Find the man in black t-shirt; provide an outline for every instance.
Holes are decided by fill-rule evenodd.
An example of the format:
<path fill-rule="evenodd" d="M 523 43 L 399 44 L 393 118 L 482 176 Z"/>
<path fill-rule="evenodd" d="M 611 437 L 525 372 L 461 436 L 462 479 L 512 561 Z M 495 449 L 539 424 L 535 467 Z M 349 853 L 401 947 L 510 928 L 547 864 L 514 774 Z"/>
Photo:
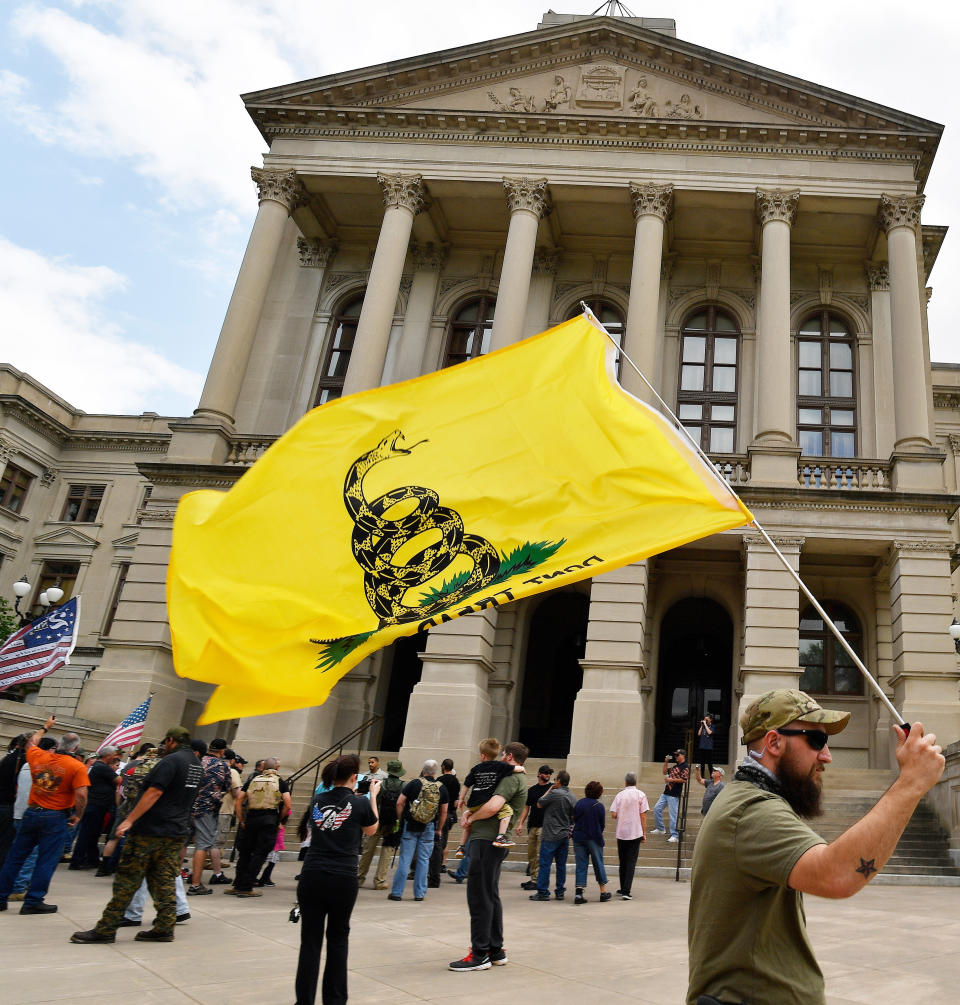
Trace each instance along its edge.
<path fill-rule="evenodd" d="M 8 753 L 0 762 L 0 865 L 1 867 L 11 846 L 16 829 L 14 825 L 13 811 L 17 792 L 17 779 L 21 768 L 25 760 L 25 747 L 29 734 L 23 733 L 11 740 L 8 749 Z"/>
<path fill-rule="evenodd" d="M 190 745 L 190 736 L 185 728 L 178 726 L 168 730 L 162 743 L 160 760 L 144 779 L 140 798 L 117 829 L 117 837 L 128 835 L 114 880 L 112 897 L 95 927 L 88 931 L 75 932 L 71 938 L 73 943 L 112 943 L 127 906 L 145 877 L 154 898 L 157 916 L 152 930 L 138 932 L 135 941 L 170 942 L 174 940 L 174 928 L 176 921 L 176 878 L 180 870 L 180 849 L 189 834 L 191 809 L 202 779 L 202 767 Z"/>
<path fill-rule="evenodd" d="M 441 762 L 441 774 L 437 781 L 446 788 L 448 810 L 443 827 L 437 830 L 434 847 L 429 864 L 428 877 L 428 888 L 439 888 L 441 873 L 446 870 L 443 865 L 445 859 L 449 833 L 453 825 L 457 822 L 456 807 L 461 789 L 461 785 L 454 772 L 454 761 L 448 757 Z"/>
<path fill-rule="evenodd" d="M 98 751 L 97 760 L 87 769 L 90 782 L 87 806 L 79 825 L 69 870 L 95 869 L 100 865 L 99 838 L 106 825 L 111 828 L 116 806 L 116 796 L 118 780 L 116 769 L 119 762 L 119 753 L 115 747 L 107 746 Z"/>
<path fill-rule="evenodd" d="M 524 824 L 527 823 L 528 864 L 527 873 L 530 879 L 520 885 L 522 889 L 537 890 L 536 876 L 539 870 L 539 862 L 540 840 L 543 824 L 544 811 L 537 803 L 552 787 L 553 768 L 545 764 L 538 769 L 537 783 L 529 788 L 526 802 L 516 829 L 516 835 L 522 836 Z"/>

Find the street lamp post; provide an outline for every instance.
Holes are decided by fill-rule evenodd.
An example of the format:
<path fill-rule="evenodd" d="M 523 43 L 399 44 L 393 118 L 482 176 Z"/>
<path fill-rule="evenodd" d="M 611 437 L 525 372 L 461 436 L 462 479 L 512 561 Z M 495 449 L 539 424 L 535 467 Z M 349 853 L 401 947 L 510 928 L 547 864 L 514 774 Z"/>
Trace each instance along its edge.
<path fill-rule="evenodd" d="M 32 586 L 25 575 L 12 585 L 15 596 L 14 612 L 19 619 L 21 627 L 31 623 L 34 619 L 29 610 L 20 611 L 20 602 L 30 593 Z M 62 599 L 64 592 L 60 585 L 61 580 L 58 578 L 53 585 L 42 592 L 38 598 L 38 602 L 41 607 L 41 612 L 39 616 L 43 616 L 51 606 L 56 605 Z"/>
<path fill-rule="evenodd" d="M 955 616 L 949 628 L 949 632 L 957 653 L 960 654 L 960 625 Z"/>

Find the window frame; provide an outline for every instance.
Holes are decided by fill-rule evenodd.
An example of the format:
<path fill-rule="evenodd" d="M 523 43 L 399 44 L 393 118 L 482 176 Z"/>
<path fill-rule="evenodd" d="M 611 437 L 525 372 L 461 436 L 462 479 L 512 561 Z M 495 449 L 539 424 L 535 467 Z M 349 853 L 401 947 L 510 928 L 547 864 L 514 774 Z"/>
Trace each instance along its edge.
<path fill-rule="evenodd" d="M 60 519 L 61 522 L 83 523 L 95 523 L 105 497 L 106 485 L 102 484 L 69 483 Z M 76 508 L 74 514 L 70 515 L 71 508 L 74 504 Z"/>
<path fill-rule="evenodd" d="M 859 690 L 836 690 L 836 655 L 838 651 L 847 655 L 831 630 L 824 623 L 822 631 L 802 628 L 803 621 L 811 617 L 824 621 L 812 605 L 808 605 L 799 613 L 799 640 L 822 641 L 824 690 L 816 690 L 804 684 L 803 677 L 806 672 L 801 650 L 798 646 L 798 658 L 802 669 L 799 688 L 813 695 L 822 695 L 832 697 L 864 697 L 864 681 L 859 669 L 853 666 Z M 827 600 L 820 604 L 834 623 L 845 620 L 856 625 L 856 630 L 840 631 L 862 661 L 864 634 L 860 619 L 851 608 L 844 604 Z"/>
<path fill-rule="evenodd" d="M 48 559 L 43 562 L 29 609 L 33 610 L 40 606 L 39 597 L 47 588 L 58 584 L 63 591 L 63 596 L 57 606 L 61 606 L 73 596 L 76 583 L 79 577 L 81 566 L 81 562 L 58 559 Z"/>
<path fill-rule="evenodd" d="M 313 399 L 313 407 L 317 407 L 342 396 L 343 387 L 355 344 L 356 333 L 366 293 L 365 288 L 343 298 L 339 303 L 329 322 L 329 335 L 318 380 Z M 329 374 L 335 354 L 344 357 L 343 365 L 338 358 L 336 365 L 337 373 Z M 350 331 L 350 342 L 347 348 L 341 339 L 342 333 Z M 354 305 L 358 305 L 356 315 L 347 313 Z"/>
<path fill-rule="evenodd" d="M 483 292 L 468 296 L 459 302 L 449 314 L 445 333 L 441 363 L 441 369 L 467 362 L 485 355 L 483 346 L 485 341 L 489 344 L 492 335 L 497 297 L 495 293 Z M 459 330 L 475 336 L 480 331 L 480 337 L 468 351 L 456 354 L 456 358 L 451 360 L 451 352 L 455 336 Z M 459 321 L 459 314 L 475 304 L 479 306 L 477 319 L 470 321 Z"/>
<path fill-rule="evenodd" d="M 700 427 L 699 445 L 704 452 L 712 454 L 735 454 L 737 450 L 738 407 L 742 360 L 742 332 L 734 313 L 718 304 L 701 304 L 688 311 L 679 330 L 679 350 L 677 380 L 677 414 L 685 428 L 696 439 L 691 426 Z M 685 341 L 689 338 L 704 338 L 703 390 L 683 389 Z M 730 391 L 713 391 L 714 371 L 716 365 L 729 368 L 729 364 L 715 364 L 717 338 L 734 340 L 736 348 L 736 356 L 734 364 L 734 389 Z M 732 429 L 732 450 L 714 450 L 710 444 L 713 429 Z M 689 418 L 685 421 L 681 413 L 684 405 L 701 407 L 700 420 Z M 733 407 L 733 419 L 714 418 L 712 410 L 716 407 Z M 708 315 L 705 329 L 692 329 L 688 327 L 692 319 L 701 314 Z M 719 330 L 717 326 L 717 316 L 722 316 L 734 326 L 732 331 Z"/>
<path fill-rule="evenodd" d="M 841 463 L 848 462 L 858 456 L 857 361 L 857 338 L 849 319 L 842 314 L 823 305 L 806 315 L 797 327 L 796 414 L 797 441 L 801 446 L 801 457 L 817 457 Z M 801 378 L 805 371 L 815 372 L 816 368 L 803 365 L 803 344 L 818 344 L 820 351 L 820 395 L 801 394 Z M 851 396 L 829 394 L 832 373 L 850 373 Z M 832 367 L 830 348 L 834 345 L 844 345 L 850 350 L 850 367 Z M 852 452 L 848 454 L 833 453 L 834 434 L 852 434 Z M 820 437 L 820 453 L 811 453 L 802 447 L 803 433 L 818 433 Z M 820 410 L 820 422 L 801 421 L 803 410 Z M 848 424 L 833 421 L 833 412 L 852 412 L 852 423 Z M 819 319 L 820 331 L 818 335 L 802 330 L 815 318 Z M 842 324 L 846 332 L 843 336 L 831 334 L 830 327 L 832 320 Z"/>
<path fill-rule="evenodd" d="M 28 493 L 36 477 L 25 469 L 11 462 L 7 462 L 0 478 L 0 507 L 18 515 L 22 513 Z M 17 494 L 17 489 L 22 490 Z"/>
<path fill-rule="evenodd" d="M 119 563 L 118 574 L 111 600 L 105 619 L 103 628 L 100 635 L 108 638 L 112 627 L 119 604 L 124 586 L 132 564 L 129 560 Z"/>
<path fill-rule="evenodd" d="M 618 348 L 622 350 L 626 327 L 626 312 L 620 305 L 608 297 L 601 296 L 581 297 L 583 302 L 604 326 L 609 333 L 614 339 Z M 582 315 L 581 300 L 577 300 L 567 313 L 566 320 L 571 320 Z M 619 381 L 622 374 L 623 356 L 621 352 L 617 352 L 615 362 L 615 372 Z M 605 310 L 616 314 L 619 320 L 611 327 L 610 323 L 603 321 L 602 314 Z"/>

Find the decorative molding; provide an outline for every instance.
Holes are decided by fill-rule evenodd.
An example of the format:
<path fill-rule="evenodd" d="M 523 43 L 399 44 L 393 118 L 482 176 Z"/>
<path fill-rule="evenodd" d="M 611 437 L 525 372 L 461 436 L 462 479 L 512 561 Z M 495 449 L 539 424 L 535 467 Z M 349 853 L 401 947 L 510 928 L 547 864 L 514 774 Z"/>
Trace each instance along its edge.
<path fill-rule="evenodd" d="M 532 267 L 532 274 L 543 274 L 556 275 L 562 253 L 561 249 L 542 246 L 538 246 L 535 251 Z"/>
<path fill-rule="evenodd" d="M 603 62 L 602 63 L 585 65 L 581 68 L 575 101 L 576 106 L 582 108 L 594 108 L 620 111 L 622 109 L 625 71 L 623 67 Z"/>
<path fill-rule="evenodd" d="M 658 185 L 651 183 L 636 184 L 631 182 L 629 188 L 631 196 L 633 212 L 635 220 L 639 220 L 642 216 L 651 215 L 659 217 L 664 222 L 672 216 L 674 187 L 670 184 Z"/>
<path fill-rule="evenodd" d="M 672 308 L 675 304 L 688 295 L 701 289 L 700 287 L 682 286 L 671 286 L 668 290 L 667 295 L 668 307 Z"/>
<path fill-rule="evenodd" d="M 847 293 L 838 293 L 837 295 L 845 299 L 865 312 L 869 310 L 870 304 L 870 299 L 867 297 L 859 294 Z"/>
<path fill-rule="evenodd" d="M 660 276 L 661 281 L 669 282 L 671 278 L 676 263 L 677 257 L 677 253 L 668 253 L 663 255 L 661 259 Z"/>
<path fill-rule="evenodd" d="M 944 392 L 934 391 L 933 396 L 934 404 L 935 408 L 954 409 L 960 409 L 960 391 L 956 391 Z"/>
<path fill-rule="evenodd" d="M 720 260 L 709 260 L 706 264 L 706 269 L 705 286 L 707 299 L 711 301 L 716 301 L 719 293 L 722 264 Z"/>
<path fill-rule="evenodd" d="M 927 304 L 929 304 L 932 298 L 933 294 L 933 287 L 928 286 L 924 288 L 925 302 Z"/>
<path fill-rule="evenodd" d="M 307 193 L 295 170 L 276 170 L 251 167 L 251 176 L 258 188 L 258 199 L 260 203 L 270 200 L 280 203 L 291 213 L 308 201 Z"/>
<path fill-rule="evenodd" d="M 332 242 L 327 242 L 319 238 L 308 238 L 298 237 L 297 244 L 301 268 L 326 269 L 338 249 L 337 245 Z"/>
<path fill-rule="evenodd" d="M 444 267 L 448 258 L 449 248 L 447 244 L 436 244 L 432 242 L 423 243 L 415 241 L 410 244 L 410 256 L 417 271 L 429 271 L 440 272 Z"/>
<path fill-rule="evenodd" d="M 57 479 L 58 472 L 56 469 L 45 467 L 42 472 L 40 478 L 40 484 L 45 488 L 51 488 Z"/>
<path fill-rule="evenodd" d="M 17 449 L 13 446 L 5 442 L 0 442 L 0 463 L 5 464 L 13 459 L 17 453 Z"/>
<path fill-rule="evenodd" d="M 384 203 L 387 208 L 401 207 L 407 209 L 415 216 L 421 212 L 426 206 L 427 200 L 426 192 L 421 175 L 400 173 L 386 174 L 377 172 L 377 180 L 382 190 Z"/>
<path fill-rule="evenodd" d="M 878 222 L 882 229 L 887 233 L 898 227 L 908 227 L 915 230 L 919 227 L 921 211 L 925 201 L 925 196 L 900 196 L 890 197 L 881 193 L 878 215 Z"/>
<path fill-rule="evenodd" d="M 799 197 L 799 190 L 762 190 L 758 188 L 756 192 L 756 208 L 758 220 L 762 227 L 773 221 L 782 221 L 792 226 L 796 219 Z"/>
<path fill-rule="evenodd" d="M 960 454 L 960 435 L 950 433 L 948 437 L 951 449 L 955 456 Z"/>
<path fill-rule="evenodd" d="M 936 541 L 928 539 L 922 539 L 917 541 L 895 540 L 891 544 L 892 551 L 900 552 L 903 551 L 922 551 L 948 554 L 952 552 L 955 546 L 953 541 Z"/>
<path fill-rule="evenodd" d="M 439 287 L 439 296 L 443 296 L 456 287 L 470 282 L 469 278 L 457 277 L 448 277 L 441 280 Z"/>
<path fill-rule="evenodd" d="M 410 292 L 412 288 L 412 277 L 408 275 L 402 276 L 398 290 L 398 295 L 395 307 L 395 317 L 402 317 L 406 312 Z"/>
<path fill-rule="evenodd" d="M 739 289 L 730 289 L 729 292 L 745 302 L 751 310 L 755 311 L 757 301 L 755 289 Z"/>
<path fill-rule="evenodd" d="M 325 287 L 327 292 L 332 291 L 341 286 L 351 282 L 362 282 L 366 283 L 368 276 L 368 272 L 332 272 L 327 275 Z"/>
<path fill-rule="evenodd" d="M 172 524 L 176 513 L 176 509 L 155 509 L 143 508 L 137 510 L 136 517 L 138 524 L 143 525 L 149 523 L 167 523 Z"/>
<path fill-rule="evenodd" d="M 509 86 L 505 98 L 501 99 L 492 91 L 487 92 L 493 108 L 499 111 L 510 112 L 552 114 L 558 112 L 561 106 L 565 105 L 569 108 L 572 90 L 562 75 L 555 74 L 554 82 L 548 93 L 541 99 L 523 91 L 518 86 Z"/>
<path fill-rule="evenodd" d="M 785 548 L 801 550 L 805 543 L 805 538 L 801 536 L 791 535 L 785 535 L 769 534 L 770 538 L 777 547 L 781 549 Z M 743 546 L 750 548 L 761 546 L 769 550 L 769 546 L 762 535 L 750 533 L 744 533 L 742 538 Z"/>
<path fill-rule="evenodd" d="M 818 266 L 818 280 L 821 305 L 831 306 L 833 295 L 833 285 L 834 279 L 832 266 Z"/>
<path fill-rule="evenodd" d="M 547 178 L 543 177 L 538 178 L 526 177 L 503 177 L 503 184 L 506 191 L 506 197 L 508 209 L 511 214 L 520 210 L 524 210 L 534 213 L 539 219 L 548 216 L 552 209 Z"/>
<path fill-rule="evenodd" d="M 874 292 L 885 291 L 889 291 L 889 270 L 887 262 L 868 262 L 865 266 L 865 272 L 870 290 Z"/>

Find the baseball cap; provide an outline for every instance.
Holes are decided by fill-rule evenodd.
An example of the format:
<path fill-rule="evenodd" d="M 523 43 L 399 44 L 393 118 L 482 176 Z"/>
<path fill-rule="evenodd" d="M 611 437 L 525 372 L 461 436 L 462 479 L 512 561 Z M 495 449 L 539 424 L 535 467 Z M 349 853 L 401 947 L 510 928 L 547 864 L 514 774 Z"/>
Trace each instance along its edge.
<path fill-rule="evenodd" d="M 780 728 L 797 720 L 816 725 L 829 735 L 836 734 L 846 727 L 850 718 L 850 712 L 824 709 L 813 698 L 799 690 L 781 689 L 765 693 L 750 703 L 740 717 L 743 744 L 747 744 L 763 736 L 767 731 Z"/>
<path fill-rule="evenodd" d="M 171 738 L 182 744 L 186 744 L 190 742 L 191 737 L 189 731 L 185 728 L 181 726 L 172 726 L 164 733 L 164 739 Z"/>
<path fill-rule="evenodd" d="M 683 748 L 679 748 L 674 751 L 673 755 L 675 758 L 682 755 L 682 756 L 686 757 L 686 752 Z"/>
<path fill-rule="evenodd" d="M 223 750 L 227 749 L 227 741 L 222 738 L 216 738 L 210 742 L 209 747 L 210 750 Z"/>
<path fill-rule="evenodd" d="M 553 775 L 553 770 L 551 766 L 545 764 L 540 766 L 538 770 L 538 774 Z"/>

